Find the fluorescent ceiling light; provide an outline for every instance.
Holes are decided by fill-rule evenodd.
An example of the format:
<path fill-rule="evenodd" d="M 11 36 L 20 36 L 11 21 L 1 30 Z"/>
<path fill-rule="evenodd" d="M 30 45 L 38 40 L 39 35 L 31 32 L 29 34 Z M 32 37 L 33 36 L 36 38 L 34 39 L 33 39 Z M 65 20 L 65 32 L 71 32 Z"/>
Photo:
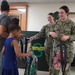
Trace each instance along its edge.
<path fill-rule="evenodd" d="M 26 12 L 26 9 L 22 8 L 18 8 L 18 10 L 22 12 Z"/>

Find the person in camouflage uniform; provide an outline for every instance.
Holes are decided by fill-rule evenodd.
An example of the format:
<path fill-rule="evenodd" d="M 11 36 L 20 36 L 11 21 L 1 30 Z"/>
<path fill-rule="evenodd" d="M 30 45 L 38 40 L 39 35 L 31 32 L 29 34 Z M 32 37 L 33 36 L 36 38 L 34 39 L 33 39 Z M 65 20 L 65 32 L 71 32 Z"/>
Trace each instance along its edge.
<path fill-rule="evenodd" d="M 45 37 L 44 50 L 46 57 L 47 62 L 49 66 L 49 71 L 50 75 L 51 75 L 52 71 L 53 71 L 52 66 L 52 59 L 53 45 L 53 38 L 48 36 L 49 32 L 54 30 L 54 14 L 53 13 L 49 13 L 47 19 L 48 17 L 49 24 L 48 24 L 44 26 L 43 27 L 39 33 L 31 37 L 30 36 L 30 41 L 41 38 L 43 35 Z"/>
<path fill-rule="evenodd" d="M 55 27 L 54 32 L 51 32 L 48 34 L 54 38 L 54 43 L 57 47 L 58 43 L 59 45 L 61 41 L 65 43 L 67 47 L 67 65 L 65 71 L 65 75 L 70 75 L 70 70 L 71 64 L 73 60 L 74 56 L 73 47 L 73 42 L 75 39 L 75 23 L 68 18 L 69 12 L 69 8 L 66 6 L 62 6 L 61 8 L 60 6 L 58 13 L 59 11 L 59 17 L 60 19 L 55 23 Z M 59 71 L 58 74 L 55 73 L 54 75 L 59 75 Z"/>

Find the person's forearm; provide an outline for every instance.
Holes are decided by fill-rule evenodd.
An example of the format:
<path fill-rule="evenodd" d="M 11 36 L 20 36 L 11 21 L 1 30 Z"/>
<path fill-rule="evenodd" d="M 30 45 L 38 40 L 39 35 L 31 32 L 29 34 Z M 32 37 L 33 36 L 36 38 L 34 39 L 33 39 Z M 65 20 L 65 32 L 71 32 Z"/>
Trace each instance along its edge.
<path fill-rule="evenodd" d="M 26 58 L 24 57 L 30 56 L 29 53 L 16 53 L 16 56 L 20 58 L 21 57 L 22 58 Z"/>

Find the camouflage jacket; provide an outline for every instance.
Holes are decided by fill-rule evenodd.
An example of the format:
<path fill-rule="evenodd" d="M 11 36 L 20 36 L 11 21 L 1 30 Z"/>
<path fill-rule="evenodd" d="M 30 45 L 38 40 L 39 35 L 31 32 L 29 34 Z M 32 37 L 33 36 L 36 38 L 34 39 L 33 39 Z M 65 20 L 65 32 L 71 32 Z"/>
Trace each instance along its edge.
<path fill-rule="evenodd" d="M 40 31 L 39 33 L 34 36 L 34 39 L 38 39 L 44 36 L 45 37 L 45 41 L 44 46 L 47 47 L 52 47 L 53 45 L 53 38 L 49 36 L 49 32 L 54 30 L 54 26 L 56 25 L 52 25 L 48 24 L 44 26 L 43 27 Z"/>
<path fill-rule="evenodd" d="M 61 20 L 58 20 L 55 25 L 55 29 L 54 30 L 57 33 L 58 37 L 57 38 L 56 37 L 54 41 L 55 44 L 57 46 L 61 42 L 61 34 L 63 34 L 66 35 L 70 37 L 70 39 L 64 42 L 67 46 L 68 61 L 73 61 L 70 58 L 72 58 L 73 57 L 73 42 L 75 40 L 75 23 L 69 19 L 67 19 L 67 21 L 65 21 L 64 23 L 61 22 Z M 69 60 L 70 59 L 70 60 Z"/>
<path fill-rule="evenodd" d="M 70 39 L 66 41 L 67 44 L 71 42 L 75 41 L 75 23 L 68 19 L 66 19 L 68 20 L 63 23 L 59 20 L 56 22 L 54 31 L 57 33 L 58 37 L 56 39 L 59 43 L 61 40 L 61 34 L 62 34 L 66 35 L 70 37 Z"/>

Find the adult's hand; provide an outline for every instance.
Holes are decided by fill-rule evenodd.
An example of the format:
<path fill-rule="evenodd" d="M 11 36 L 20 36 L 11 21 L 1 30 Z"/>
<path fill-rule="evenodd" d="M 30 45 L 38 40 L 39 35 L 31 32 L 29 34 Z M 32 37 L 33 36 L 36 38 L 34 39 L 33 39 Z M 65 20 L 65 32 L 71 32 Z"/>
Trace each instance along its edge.
<path fill-rule="evenodd" d="M 33 41 L 33 37 L 31 37 L 29 38 L 30 42 Z"/>
<path fill-rule="evenodd" d="M 70 39 L 70 37 L 66 35 L 62 34 L 61 37 L 61 38 L 62 41 L 66 41 Z"/>
<path fill-rule="evenodd" d="M 54 38 L 58 37 L 56 36 L 58 35 L 54 32 L 49 32 L 49 35 Z"/>

